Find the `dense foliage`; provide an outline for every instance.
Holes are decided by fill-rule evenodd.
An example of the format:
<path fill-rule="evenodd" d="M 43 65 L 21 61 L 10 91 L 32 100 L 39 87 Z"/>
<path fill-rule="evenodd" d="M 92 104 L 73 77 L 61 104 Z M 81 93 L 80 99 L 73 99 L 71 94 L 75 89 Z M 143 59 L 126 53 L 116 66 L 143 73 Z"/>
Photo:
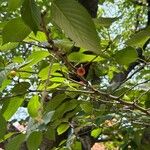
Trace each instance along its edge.
<path fill-rule="evenodd" d="M 150 39 L 150 0 L 140 0 L 39 0 L 1 0 L 0 3 L 0 62 L 0 148 L 8 150 L 35 150 L 39 149 L 44 150 L 56 149 L 63 150 L 90 150 L 95 143 L 103 143 L 106 149 L 137 150 L 148 150 L 150 145 L 150 47 L 149 43 Z M 29 113 L 25 118 L 17 119 L 12 119 L 17 110 L 23 108 Z M 23 129 L 15 127 L 16 121 Z M 18 118 L 20 117 L 18 112 Z"/>

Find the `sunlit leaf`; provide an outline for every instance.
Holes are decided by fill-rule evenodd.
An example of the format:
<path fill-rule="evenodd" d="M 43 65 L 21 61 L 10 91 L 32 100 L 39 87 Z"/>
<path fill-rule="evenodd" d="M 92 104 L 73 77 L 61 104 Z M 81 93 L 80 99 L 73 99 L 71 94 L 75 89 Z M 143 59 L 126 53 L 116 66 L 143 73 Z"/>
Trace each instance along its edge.
<path fill-rule="evenodd" d="M 40 110 L 39 110 L 41 107 L 41 102 L 40 104 L 38 95 L 34 95 L 36 96 L 33 96 L 30 100 L 28 104 L 28 111 L 31 117 L 33 117 L 33 118 L 38 116 Z"/>
<path fill-rule="evenodd" d="M 6 51 L 11 50 L 17 47 L 18 45 L 18 43 L 16 42 L 10 42 L 6 44 L 3 45 L 2 42 L 3 44 L 2 38 L 0 38 L 0 51 Z"/>
<path fill-rule="evenodd" d="M 57 131 L 58 135 L 59 135 L 63 133 L 69 128 L 69 124 L 67 123 L 63 123 L 59 125 L 57 129 Z"/>
<path fill-rule="evenodd" d="M 91 131 L 91 136 L 95 138 L 97 138 L 100 134 L 102 130 L 101 128 L 98 128 Z"/>
<path fill-rule="evenodd" d="M 68 57 L 68 59 L 72 62 L 79 62 L 77 63 L 89 62 L 93 60 L 93 62 L 97 61 L 101 61 L 104 59 L 100 57 L 95 58 L 97 57 L 94 55 L 90 55 L 77 52 L 75 52 L 71 53 Z"/>
<path fill-rule="evenodd" d="M 25 25 L 21 18 L 17 18 L 10 20 L 5 26 L 2 32 L 3 44 L 11 42 L 19 42 L 26 38 L 29 34 L 31 31 L 28 26 Z"/>
<path fill-rule="evenodd" d="M 51 54 L 47 51 L 41 50 L 39 50 L 34 52 L 28 57 L 27 61 L 31 61 L 30 62 L 28 65 L 28 66 L 32 66 L 36 64 Z"/>
<path fill-rule="evenodd" d="M 5 120 L 9 120 L 12 116 L 17 110 L 21 105 L 23 103 L 24 99 L 25 98 L 21 97 L 17 96 L 19 97 L 13 97 L 8 99 L 4 99 L 4 101 L 2 109 L 2 113 L 5 119 Z"/>

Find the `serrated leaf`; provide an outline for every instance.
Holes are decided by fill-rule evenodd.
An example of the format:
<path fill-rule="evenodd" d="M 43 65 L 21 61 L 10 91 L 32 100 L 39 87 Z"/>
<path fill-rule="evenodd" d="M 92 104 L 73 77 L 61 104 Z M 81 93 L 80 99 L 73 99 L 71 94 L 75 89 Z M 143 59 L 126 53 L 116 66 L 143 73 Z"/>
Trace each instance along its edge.
<path fill-rule="evenodd" d="M 23 103 L 24 99 L 24 97 L 18 97 L 20 96 L 16 97 L 13 97 L 9 99 L 5 100 L 4 98 L 3 108 L 2 106 L 2 111 L 3 117 L 4 117 L 6 121 L 10 119 L 17 110 L 21 105 Z"/>
<path fill-rule="evenodd" d="M 99 39 L 96 31 L 95 26 L 92 19 L 89 14 L 82 5 L 80 5 L 77 1 L 73 0 L 54 0 L 52 3 L 51 12 L 53 21 L 76 43 L 79 47 L 82 47 L 97 54 L 100 54 L 100 48 Z"/>
<path fill-rule="evenodd" d="M 11 42 L 19 42 L 26 38 L 29 34 L 31 31 L 28 26 L 25 25 L 21 18 L 16 18 L 11 20 L 4 26 L 6 27 L 4 27 L 2 32 L 3 44 L 5 44 Z"/>
<path fill-rule="evenodd" d="M 24 0 L 8 0 L 8 7 L 9 11 L 14 11 L 19 7 L 20 7 L 23 1 Z"/>
<path fill-rule="evenodd" d="M 133 62 L 136 61 L 138 57 L 137 53 L 135 49 L 131 47 L 126 47 L 125 49 L 118 51 L 115 53 L 114 57 L 119 64 L 124 65 L 128 65 Z"/>
<path fill-rule="evenodd" d="M 137 47 L 143 47 L 143 46 L 145 43 L 150 37 L 150 27 L 147 27 L 147 28 L 132 35 L 130 39 L 126 41 L 127 46 L 128 45 L 136 48 Z"/>
<path fill-rule="evenodd" d="M 102 130 L 101 128 L 98 128 L 91 131 L 91 136 L 95 138 L 97 138 L 100 134 Z"/>
<path fill-rule="evenodd" d="M 7 130 L 7 123 L 3 116 L 0 114 L 0 139 L 4 138 L 4 136 Z"/>
<path fill-rule="evenodd" d="M 22 18 L 27 25 L 29 26 L 32 31 L 36 34 L 39 29 L 41 21 L 41 16 L 40 11 L 34 0 L 24 0 L 21 11 L 21 14 Z"/>
<path fill-rule="evenodd" d="M 41 107 L 41 102 L 40 104 L 38 95 L 36 95 L 32 97 L 29 102 L 27 108 L 28 108 L 28 112 L 30 115 L 30 116 L 34 118 L 38 116 L 39 112 L 39 110 Z"/>
<path fill-rule="evenodd" d="M 27 140 L 27 146 L 29 150 L 37 150 L 39 147 L 42 140 L 42 133 L 40 132 L 35 131 L 33 132 L 29 135 L 29 136 Z"/>
<path fill-rule="evenodd" d="M 59 125 L 57 129 L 57 131 L 58 135 L 59 135 L 63 133 L 69 128 L 69 124 L 67 123 L 63 123 Z"/>
<path fill-rule="evenodd" d="M 6 150 L 20 150 L 20 147 L 22 143 L 25 139 L 25 134 L 20 134 L 18 135 L 17 135 L 9 141 L 7 145 L 6 146 Z"/>

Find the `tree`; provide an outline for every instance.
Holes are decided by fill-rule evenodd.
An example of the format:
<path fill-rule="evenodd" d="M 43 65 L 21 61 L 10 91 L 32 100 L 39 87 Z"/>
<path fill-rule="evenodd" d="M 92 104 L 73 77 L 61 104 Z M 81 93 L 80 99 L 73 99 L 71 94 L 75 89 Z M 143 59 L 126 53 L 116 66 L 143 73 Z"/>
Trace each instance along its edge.
<path fill-rule="evenodd" d="M 0 127 L 0 147 L 7 150 L 12 149 L 34 150 L 41 149 L 41 150 L 54 149 L 90 150 L 95 143 L 103 143 L 107 149 L 114 149 L 119 148 L 123 150 L 129 149 L 136 150 L 148 150 L 150 145 L 150 58 L 150 49 L 149 45 L 150 37 L 150 1 L 126 0 L 59 0 L 7 0 L 9 1 L 1 0 L 0 42 Z M 23 107 L 28 111 L 28 115 L 25 120 L 17 120 L 21 126 L 24 126 L 23 131 L 14 127 L 15 120 L 11 119 L 18 109 Z"/>

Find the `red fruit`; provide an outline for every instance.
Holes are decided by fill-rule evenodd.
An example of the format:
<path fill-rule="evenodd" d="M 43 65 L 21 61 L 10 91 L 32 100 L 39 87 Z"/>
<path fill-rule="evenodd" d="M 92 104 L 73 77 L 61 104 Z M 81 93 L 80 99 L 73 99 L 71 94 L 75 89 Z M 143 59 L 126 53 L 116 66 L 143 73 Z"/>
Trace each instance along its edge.
<path fill-rule="evenodd" d="M 83 77 L 85 74 L 86 73 L 84 68 L 83 67 L 79 67 L 76 72 L 78 76 L 79 76 Z"/>

